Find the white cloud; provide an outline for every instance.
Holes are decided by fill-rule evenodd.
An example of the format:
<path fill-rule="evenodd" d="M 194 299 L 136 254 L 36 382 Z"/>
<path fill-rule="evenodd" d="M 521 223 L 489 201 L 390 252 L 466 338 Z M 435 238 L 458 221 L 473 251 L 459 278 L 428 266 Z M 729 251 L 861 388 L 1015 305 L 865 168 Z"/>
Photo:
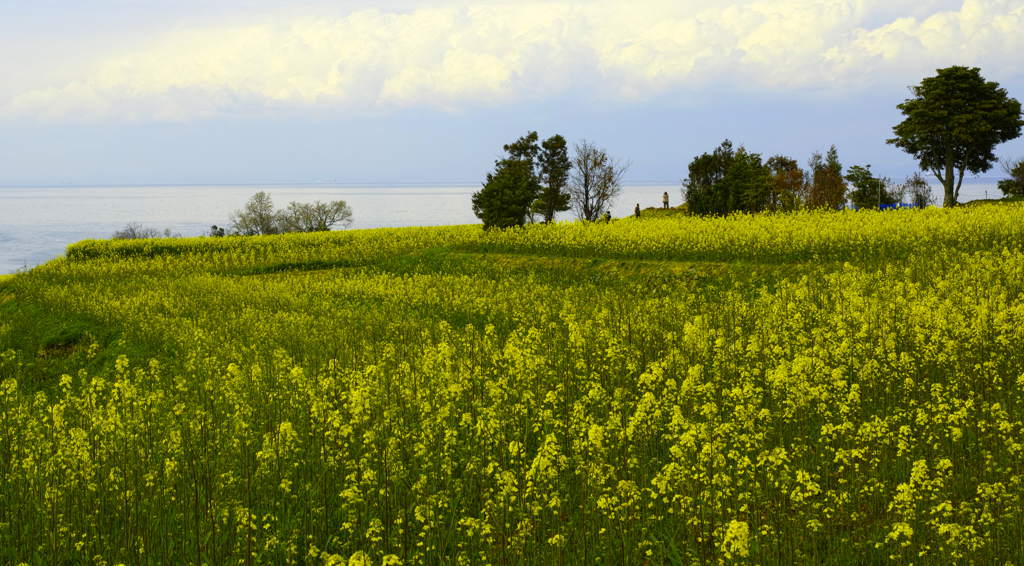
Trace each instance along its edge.
<path fill-rule="evenodd" d="M 187 120 L 226 114 L 271 114 L 284 112 L 373 113 L 404 107 L 427 107 L 453 110 L 468 105 L 498 105 L 567 94 L 594 99 L 641 99 L 676 90 L 693 91 L 711 86 L 755 90 L 822 89 L 848 93 L 895 82 L 904 87 L 939 68 L 954 64 L 981 66 L 986 76 L 1019 77 L 1024 63 L 1024 8 L 1002 0 L 966 0 L 958 10 L 933 13 L 923 18 L 899 17 L 869 29 L 862 25 L 882 6 L 855 0 L 766 0 L 681 14 L 676 2 L 563 4 L 517 4 L 423 9 L 406 14 L 363 11 L 341 18 L 302 19 L 289 24 L 172 33 L 119 58 L 103 61 L 88 78 L 42 89 L 31 89 L 7 102 L 5 115 L 50 120 Z"/>

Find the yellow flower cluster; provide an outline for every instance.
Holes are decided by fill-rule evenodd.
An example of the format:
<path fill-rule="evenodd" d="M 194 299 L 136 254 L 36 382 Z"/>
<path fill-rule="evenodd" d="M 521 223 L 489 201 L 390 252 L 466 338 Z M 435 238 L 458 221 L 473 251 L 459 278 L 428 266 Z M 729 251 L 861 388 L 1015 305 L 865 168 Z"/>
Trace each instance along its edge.
<path fill-rule="evenodd" d="M 1016 563 L 1024 559 L 1024 205 L 971 209 L 624 220 L 603 224 L 566 223 L 487 233 L 475 226 L 394 229 L 244 238 L 80 242 L 63 258 L 0 282 L 0 559 L 0 563 L 389 564 L 641 564 Z M 84 317 L 120 332 L 112 339 L 88 335 L 57 353 L 74 372 L 40 375 L 40 351 L 13 350 L 18 304 L 63 321 Z"/>

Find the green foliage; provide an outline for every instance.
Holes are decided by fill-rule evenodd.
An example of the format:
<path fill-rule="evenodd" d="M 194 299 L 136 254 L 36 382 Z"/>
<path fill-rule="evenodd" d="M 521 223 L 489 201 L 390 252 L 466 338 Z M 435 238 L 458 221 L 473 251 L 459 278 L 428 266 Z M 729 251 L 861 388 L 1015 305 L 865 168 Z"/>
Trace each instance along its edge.
<path fill-rule="evenodd" d="M 688 167 L 690 176 L 684 183 L 684 197 L 691 212 L 698 215 L 725 215 L 737 212 L 757 212 L 767 210 L 780 201 L 772 169 L 761 161 L 761 155 L 749 152 L 742 146 L 734 152 L 731 141 L 726 140 L 710 154 L 705 153 L 695 158 Z"/>
<path fill-rule="evenodd" d="M 510 144 L 504 145 L 505 157 L 495 162 L 495 172 L 488 173 L 482 189 L 472 195 L 472 206 L 475 215 L 482 220 L 485 229 L 521 226 L 525 224 L 534 204 L 541 192 L 540 178 L 537 173 L 537 165 L 536 161 L 541 150 L 537 144 L 538 132 L 532 131 Z"/>
<path fill-rule="evenodd" d="M 954 66 L 937 70 L 937 76 L 924 79 L 920 85 L 911 87 L 914 97 L 897 106 L 906 119 L 893 128 L 895 137 L 886 141 L 915 157 L 919 161 L 921 169 L 929 171 L 942 181 L 945 191 L 943 207 L 951 207 L 956 205 L 964 173 L 979 174 L 990 170 L 997 159 L 993 152 L 996 145 L 1019 137 L 1024 123 L 1020 104 L 995 82 L 987 82 L 981 77 L 979 68 Z"/>
<path fill-rule="evenodd" d="M 532 205 L 532 211 L 542 216 L 544 223 L 550 223 L 557 212 L 570 210 L 570 195 L 566 190 L 572 165 L 568 155 L 566 139 L 559 135 L 555 135 L 542 143 L 542 149 L 538 158 L 540 182 L 544 185 L 542 191 Z"/>
<path fill-rule="evenodd" d="M 533 170 L 531 162 L 521 159 L 510 158 L 497 161 L 495 171 L 488 174 L 482 189 L 472 195 L 472 205 L 474 214 L 483 221 L 484 229 L 497 228 L 504 228 L 524 225 L 531 206 L 541 189 Z"/>
<path fill-rule="evenodd" d="M 880 204 L 894 204 L 899 202 L 899 196 L 892 186 L 891 180 L 885 177 L 874 177 L 870 170 L 870 165 L 863 167 L 855 165 L 848 169 L 845 178 L 854 189 L 848 193 L 848 197 L 857 208 L 877 209 Z"/>
<path fill-rule="evenodd" d="M 537 143 L 539 139 L 538 135 L 536 131 L 530 131 L 524 136 L 512 143 L 504 145 L 503 148 L 507 155 L 506 159 L 526 162 L 530 164 L 531 172 L 536 173 L 535 169 L 536 161 L 541 150 Z"/>
<path fill-rule="evenodd" d="M 807 175 L 799 166 L 796 160 L 782 155 L 771 156 L 765 165 L 770 169 L 772 177 L 771 184 L 772 184 L 767 209 L 771 211 L 795 211 L 802 206 L 808 186 Z"/>
<path fill-rule="evenodd" d="M 819 152 L 814 152 L 808 163 L 811 182 L 808 188 L 805 204 L 808 208 L 835 210 L 842 208 L 847 200 L 848 185 L 842 174 L 842 166 L 838 158 L 838 152 L 833 144 L 824 158 Z"/>
<path fill-rule="evenodd" d="M 710 154 L 706 153 L 694 158 L 688 166 L 688 177 L 683 183 L 683 197 L 686 202 L 691 213 L 697 215 L 724 215 L 729 213 L 729 197 L 722 191 L 715 188 L 725 176 L 734 159 L 735 153 L 731 142 L 727 139 Z"/>
<path fill-rule="evenodd" d="M 1009 178 L 998 181 L 998 187 L 1006 197 L 1024 197 L 1024 157 L 1016 159 L 1008 159 L 999 160 L 1003 171 Z"/>

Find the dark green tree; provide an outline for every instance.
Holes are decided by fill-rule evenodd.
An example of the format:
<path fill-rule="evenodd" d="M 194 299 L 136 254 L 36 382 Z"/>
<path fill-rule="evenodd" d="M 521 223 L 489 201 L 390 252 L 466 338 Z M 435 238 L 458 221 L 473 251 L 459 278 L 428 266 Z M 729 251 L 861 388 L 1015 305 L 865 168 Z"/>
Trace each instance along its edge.
<path fill-rule="evenodd" d="M 772 201 L 772 179 L 771 170 L 762 163 L 760 154 L 749 152 L 741 145 L 736 152 L 731 165 L 722 180 L 716 185 L 716 189 L 725 195 L 725 199 L 728 204 L 728 212 L 759 212 L 768 210 Z"/>
<path fill-rule="evenodd" d="M 833 210 L 841 208 L 846 202 L 848 185 L 842 174 L 842 166 L 838 158 L 838 152 L 833 144 L 824 158 L 819 152 L 814 152 L 808 163 L 810 179 L 805 205 L 811 208 L 823 208 Z"/>
<path fill-rule="evenodd" d="M 1019 102 L 1007 96 L 1007 91 L 994 82 L 987 82 L 981 77 L 979 68 L 955 66 L 937 70 L 937 76 L 924 79 L 920 85 L 911 87 L 914 97 L 897 106 L 906 118 L 893 129 L 896 137 L 886 141 L 912 155 L 919 161 L 921 169 L 932 172 L 944 184 L 944 208 L 956 205 L 964 174 L 968 172 L 976 175 L 991 169 L 996 161 L 993 151 L 996 145 L 1019 137 L 1024 123 Z"/>
<path fill-rule="evenodd" d="M 534 170 L 533 160 L 537 152 L 530 148 L 536 146 L 536 133 L 532 132 L 514 143 L 504 146 L 507 156 L 496 161 L 494 173 L 489 172 L 481 190 L 472 194 L 472 206 L 475 215 L 482 220 L 485 229 L 518 226 L 524 225 L 532 204 L 540 192 L 541 188 Z"/>
<path fill-rule="evenodd" d="M 771 168 L 762 163 L 760 154 L 749 152 L 742 146 L 735 151 L 730 140 L 726 140 L 710 154 L 706 153 L 695 158 L 689 165 L 689 177 L 684 183 L 683 194 L 691 213 L 699 215 L 726 215 L 738 211 L 757 212 L 771 209 L 773 202 L 777 200 L 774 194 Z"/>
<path fill-rule="evenodd" d="M 504 145 L 503 148 L 507 155 L 506 159 L 518 160 L 528 162 L 532 173 L 535 167 L 540 148 L 537 144 L 539 137 L 537 131 L 530 131 L 526 135 L 521 137 L 513 143 Z"/>
<path fill-rule="evenodd" d="M 570 210 L 570 195 L 566 190 L 572 165 L 568 155 L 567 142 L 561 135 L 555 135 L 542 143 L 542 149 L 537 157 L 540 181 L 543 185 L 542 191 L 532 206 L 532 211 L 542 216 L 544 223 L 550 223 L 557 212 Z"/>
<path fill-rule="evenodd" d="M 682 194 L 690 212 L 697 215 L 724 215 L 729 213 L 729 198 L 718 185 L 724 178 L 735 158 L 735 152 L 732 143 L 727 139 L 710 154 L 706 153 L 694 158 L 688 166 L 688 178 L 683 181 Z"/>
<path fill-rule="evenodd" d="M 880 204 L 894 204 L 900 201 L 890 179 L 881 176 L 875 177 L 870 170 L 870 165 L 863 167 L 855 165 L 849 168 L 845 178 L 853 188 L 848 194 L 850 201 L 859 208 L 868 208 L 877 209 Z"/>
<path fill-rule="evenodd" d="M 1005 196 L 1016 197 L 1024 197 L 1024 157 L 1016 159 L 1007 158 L 1000 161 L 1001 168 L 1008 178 L 998 182 L 998 188 L 1002 191 Z"/>

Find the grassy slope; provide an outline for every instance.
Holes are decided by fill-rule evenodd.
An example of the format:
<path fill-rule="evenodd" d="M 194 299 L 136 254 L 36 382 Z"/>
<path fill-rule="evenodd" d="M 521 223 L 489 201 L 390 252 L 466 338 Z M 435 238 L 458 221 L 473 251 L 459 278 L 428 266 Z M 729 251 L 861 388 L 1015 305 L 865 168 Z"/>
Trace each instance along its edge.
<path fill-rule="evenodd" d="M 719 522 L 738 517 L 776 531 L 763 535 L 775 547 L 749 548 L 760 561 L 856 563 L 875 551 L 878 558 L 921 551 L 923 545 L 941 546 L 941 539 L 920 536 L 902 547 L 899 538 L 888 540 L 894 515 L 902 511 L 890 505 L 898 484 L 908 481 L 917 459 L 933 465 L 944 457 L 980 465 L 954 489 L 963 504 L 982 505 L 971 496 L 983 479 L 987 485 L 1014 475 L 983 469 L 999 450 L 984 443 L 965 450 L 921 447 L 922 452 L 899 453 L 892 440 L 880 440 L 873 457 L 867 448 L 854 467 L 864 465 L 864 472 L 835 472 L 844 449 L 858 450 L 855 440 L 818 457 L 818 432 L 833 419 L 826 390 L 834 386 L 849 396 L 851 380 L 876 397 L 857 411 L 852 432 L 875 421 L 900 430 L 905 407 L 886 406 L 903 382 L 887 384 L 887 373 L 902 375 L 901 350 L 921 359 L 915 378 L 927 374 L 953 388 L 956 372 L 914 349 L 914 326 L 899 327 L 909 319 L 924 329 L 947 304 L 941 301 L 951 292 L 964 297 L 983 288 L 1000 289 L 998 298 L 978 298 L 980 309 L 963 311 L 966 355 L 951 362 L 958 367 L 997 362 L 1019 369 L 1020 359 L 1008 354 L 989 359 L 967 337 L 975 328 L 972 317 L 993 317 L 1010 329 L 1021 305 L 1017 260 L 999 260 L 1005 247 L 1020 256 L 1020 225 L 986 224 L 966 211 L 958 212 L 949 234 L 913 231 L 921 218 L 940 223 L 938 210 L 919 217 L 915 210 L 887 214 L 824 217 L 823 223 L 839 222 L 793 253 L 747 255 L 747 247 L 771 230 L 720 221 L 712 226 L 687 218 L 663 218 L 653 225 L 621 220 L 592 233 L 546 228 L 537 239 L 497 236 L 485 238 L 469 231 L 440 238 L 424 237 L 421 244 L 358 244 L 359 234 L 336 253 L 326 246 L 313 253 L 300 246 L 293 250 L 275 251 L 276 240 L 244 249 L 255 241 L 210 242 L 226 250 L 221 256 L 198 248 L 194 257 L 118 243 L 121 260 L 95 256 L 73 261 L 60 260 L 31 273 L 0 279 L 0 352 L 11 351 L 0 378 L 17 375 L 19 392 L 24 400 L 41 391 L 53 399 L 62 395 L 61 375 L 114 377 L 118 358 L 143 366 L 154 357 L 168 370 L 146 387 L 168 392 L 177 387 L 174 375 L 216 383 L 230 363 L 267 372 L 282 360 L 324 380 L 337 367 L 359 373 L 378 366 L 397 375 L 409 371 L 430 375 L 432 349 L 447 343 L 462 356 L 486 356 L 453 363 L 497 378 L 515 364 L 494 348 L 524 347 L 518 333 L 534 328 L 549 343 L 533 345 L 536 358 L 550 361 L 550 371 L 591 388 L 594 378 L 610 393 L 626 395 L 628 408 L 604 405 L 602 411 L 635 411 L 643 392 L 634 389 L 655 363 L 670 365 L 673 358 L 687 359 L 676 379 L 682 382 L 688 367 L 704 367 L 709 390 L 690 394 L 704 399 L 688 417 L 701 422 L 700 411 L 714 401 L 730 410 L 743 404 L 729 397 L 729 388 L 741 386 L 758 354 L 749 348 L 777 331 L 776 362 L 797 376 L 801 356 L 846 374 L 841 385 L 821 383 L 822 390 L 798 395 L 826 396 L 787 417 L 785 427 L 764 426 L 778 436 L 759 440 L 769 452 L 786 446 L 794 468 L 809 469 L 824 490 L 829 482 L 879 481 L 858 484 L 867 495 L 835 517 L 835 502 L 802 503 L 794 475 L 774 478 L 784 484 L 779 504 L 766 503 L 747 516 L 730 503 L 708 500 Z M 576 507 L 600 516 L 599 504 L 572 488 L 564 497 L 582 497 L 559 517 L 539 521 L 531 528 L 553 534 L 560 524 L 569 525 L 567 549 L 580 549 L 587 531 L 619 526 L 626 530 L 590 540 L 591 552 L 605 557 L 605 562 L 645 563 L 645 537 L 661 538 L 656 564 L 719 559 L 725 556 L 722 525 L 701 525 L 706 537 L 689 531 L 631 533 L 623 522 L 606 518 L 596 523 L 576 515 Z M 514 551 L 527 563 L 542 563 L 557 558 L 573 564 L 583 559 L 573 551 L 559 551 L 556 543 L 511 537 L 474 547 L 495 562 Z M 725 234 L 751 229 L 749 239 L 701 253 L 653 238 L 647 247 L 629 248 L 648 231 Z M 384 542 L 362 546 L 349 540 L 316 539 L 320 547 L 345 554 L 374 548 L 378 557 L 393 550 L 409 562 L 436 563 L 444 547 L 420 555 L 408 550 L 408 542 L 391 533 Z M 282 419 L 276 411 L 295 411 L 273 400 L 276 384 L 259 394 L 271 397 L 252 406 L 260 434 L 277 431 Z M 965 399 L 988 411 L 993 399 L 1000 399 L 1019 429 L 1021 403 L 1010 390 L 963 393 Z M 104 531 L 129 532 L 116 524 L 84 531 L 92 550 L 114 559 L 131 560 L 129 551 L 117 543 L 103 542 Z M 706 352 L 688 352 L 685 340 L 675 351 L 668 341 L 686 333 L 710 331 Z M 1012 542 L 975 550 L 979 559 L 1021 559 L 1024 555 Z M 860 359 L 852 366 L 813 345 L 819 339 L 838 352 L 852 341 Z M 943 254 L 958 231 L 974 231 L 964 242 L 965 255 Z M 649 438 L 652 449 L 644 458 L 660 461 L 668 456 L 669 446 Z M 573 360 L 594 361 L 594 375 L 564 367 Z M 173 532 L 192 526 L 188 523 L 168 512 L 166 531 Z M 787 391 L 777 392 L 775 401 L 761 400 L 762 406 L 781 411 Z M 809 524 L 827 516 L 834 517 L 820 537 Z M 833 343 L 826 333 L 847 324 L 848 337 Z M 867 218 L 881 227 L 861 230 L 848 219 Z M 598 346 L 598 352 L 576 352 L 564 359 L 566 351 L 589 344 Z M 267 550 L 264 561 L 281 561 L 288 552 Z M 523 440 L 531 457 L 538 455 L 538 440 Z M 618 497 L 623 484 L 608 480 L 609 496 Z M 1007 519 L 1019 529 L 1019 500 Z M 56 546 L 51 551 L 74 557 L 73 546 Z M 514 404 L 536 412 L 544 409 L 521 399 Z M 443 493 L 448 484 L 431 483 L 427 492 Z M 229 555 L 239 542 L 230 538 L 221 549 Z M 569 444 L 573 435 L 555 428 L 553 433 Z M 927 402 L 931 393 L 925 386 L 914 402 Z M 772 521 L 789 513 L 801 524 Z M 623 437 L 620 456 L 628 460 L 629 443 Z M 571 330 L 575 318 L 590 322 L 580 330 Z M 449 539 L 428 534 L 426 540 L 442 545 Z M 573 345 L 572 332 L 583 332 L 584 342 Z M 25 559 L 32 554 L 27 550 L 3 557 Z M 212 550 L 198 544 L 193 560 Z M 487 327 L 492 327 L 497 342 L 488 346 Z M 944 552 L 964 552 L 948 540 Z M 408 232 L 393 231 L 382 237 L 398 239 Z M 231 461 L 224 461 L 221 473 L 232 473 Z M 5 509 L 11 509 L 11 491 L 5 491 Z M 394 502 L 378 501 L 370 507 L 382 509 Z M 372 522 L 364 517 L 358 539 Z M 496 453 L 508 455 L 507 438 Z M 643 523 L 655 531 L 668 523 Z M 1012 529 L 998 530 L 999 536 L 1014 536 Z M 87 243 L 79 250 L 107 249 Z M 587 399 L 587 391 L 579 391 L 578 404 Z M 284 520 L 280 511 L 260 510 Z M 652 482 L 649 477 L 638 484 L 645 489 Z M 680 489 L 699 489 L 699 482 Z M 760 448 L 749 455 L 758 460 Z M 161 549 L 171 555 L 176 547 Z"/>

